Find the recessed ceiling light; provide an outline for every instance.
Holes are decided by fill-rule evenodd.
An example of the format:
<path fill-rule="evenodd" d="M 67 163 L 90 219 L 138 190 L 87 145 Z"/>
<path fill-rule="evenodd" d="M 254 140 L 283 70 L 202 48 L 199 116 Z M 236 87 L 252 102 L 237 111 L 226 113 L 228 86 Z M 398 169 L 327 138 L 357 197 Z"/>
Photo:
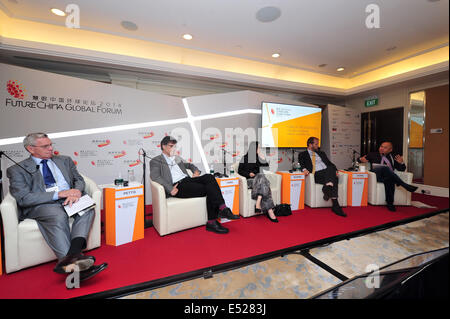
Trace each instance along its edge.
<path fill-rule="evenodd" d="M 181 37 L 183 37 L 183 39 L 188 40 L 192 40 L 193 38 L 193 36 L 189 34 L 185 34 Z"/>
<path fill-rule="evenodd" d="M 278 8 L 269 6 L 259 9 L 256 14 L 256 19 L 261 22 L 271 22 L 277 19 L 281 16 L 281 10 Z"/>
<path fill-rule="evenodd" d="M 275 58 L 279 58 L 280 56 L 280 54 L 279 53 L 276 53 L 272 54 L 272 57 Z"/>
<path fill-rule="evenodd" d="M 344 67 L 341 67 L 337 68 L 337 71 L 340 72 L 345 70 Z"/>
<path fill-rule="evenodd" d="M 51 11 L 54 14 L 58 16 L 65 16 L 66 14 L 65 12 L 61 10 L 56 8 L 52 8 Z"/>
<path fill-rule="evenodd" d="M 136 31 L 138 28 L 138 26 L 134 23 L 130 21 L 122 21 L 121 24 L 122 27 L 130 31 Z"/>

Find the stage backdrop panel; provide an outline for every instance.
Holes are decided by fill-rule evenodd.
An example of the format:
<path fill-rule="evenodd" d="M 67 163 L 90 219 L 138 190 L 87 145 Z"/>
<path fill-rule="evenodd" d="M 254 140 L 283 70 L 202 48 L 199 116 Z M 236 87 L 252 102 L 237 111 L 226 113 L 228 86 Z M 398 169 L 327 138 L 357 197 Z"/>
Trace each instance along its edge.
<path fill-rule="evenodd" d="M 322 133 L 321 150 L 325 152 L 331 161 L 336 165 L 338 169 L 348 169 L 352 164 L 353 149 L 359 152 L 360 148 L 361 115 L 359 111 L 336 105 L 328 104 L 323 113 L 322 124 Z M 359 156 L 356 153 L 356 158 Z"/>
<path fill-rule="evenodd" d="M 226 158 L 227 168 L 228 172 L 231 164 L 240 161 L 241 157 L 245 155 L 248 149 L 248 143 L 252 141 L 260 140 L 261 115 L 260 113 L 262 102 L 271 102 L 296 105 L 302 105 L 315 106 L 306 103 L 257 92 L 249 91 L 241 91 L 236 92 L 190 97 L 185 100 L 193 116 L 199 117 L 208 116 L 219 113 L 226 112 L 249 110 L 259 111 L 259 113 L 247 113 L 217 118 L 211 118 L 195 121 L 195 126 L 201 140 L 203 149 L 208 163 L 212 165 L 215 171 L 223 172 L 223 153 L 222 149 L 226 151 Z M 287 148 L 266 148 L 266 156 L 269 161 L 271 171 L 292 169 L 292 155 L 293 149 Z"/>
<path fill-rule="evenodd" d="M 29 132 L 43 131 L 52 133 L 111 126 L 183 118 L 187 116 L 181 99 L 165 95 L 61 75 L 19 67 L 4 64 L 0 64 L 0 105 L 1 115 L 0 138 L 16 137 L 25 135 L 24 128 Z"/>
<path fill-rule="evenodd" d="M 223 171 L 223 148 L 226 152 L 228 167 L 234 162 L 239 161 L 247 151 L 249 142 L 258 139 L 258 129 L 261 125 L 261 105 L 262 101 L 291 104 L 305 104 L 300 102 L 252 91 L 243 91 L 192 97 L 185 100 L 175 97 L 82 79 L 3 64 L 0 64 L 0 107 L 1 111 L 0 124 L 0 140 L 13 137 L 20 137 L 30 132 L 42 131 L 51 134 L 109 127 L 127 124 L 137 124 L 137 127 L 118 128 L 103 133 L 84 132 L 62 136 L 58 135 L 52 136 L 55 154 L 70 155 L 81 173 L 91 178 L 99 185 L 112 183 L 120 173 L 123 178 L 128 179 L 128 171 L 132 171 L 136 181 L 142 182 L 143 149 L 150 158 L 161 154 L 160 141 L 165 135 L 173 135 L 178 141 L 178 154 L 186 160 L 195 164 L 203 172 L 208 172 L 210 162 L 216 171 Z M 273 171 L 292 168 L 292 149 L 270 149 L 265 151 Z M 29 156 L 20 142 L 13 144 L 1 145 L 0 149 L 18 162 Z M 2 163 L 4 193 L 8 192 L 8 183 L 5 169 L 13 164 L 3 156 Z M 147 171 L 146 204 L 151 204 L 151 193 L 149 185 L 149 159 L 146 159 Z M 222 117 L 222 112 L 249 110 L 242 114 Z M 188 118 L 184 106 L 188 107 L 193 117 Z M 177 123 L 159 123 L 167 120 L 177 120 Z M 241 143 L 240 138 L 246 134 L 248 137 Z"/>

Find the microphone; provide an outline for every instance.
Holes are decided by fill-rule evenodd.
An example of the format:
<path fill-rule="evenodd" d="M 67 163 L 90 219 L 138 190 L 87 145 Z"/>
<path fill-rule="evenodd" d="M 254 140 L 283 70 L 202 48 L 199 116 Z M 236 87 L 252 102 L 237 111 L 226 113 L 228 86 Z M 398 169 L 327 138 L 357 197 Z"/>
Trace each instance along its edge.
<path fill-rule="evenodd" d="M 21 168 L 31 176 L 33 176 L 38 170 L 39 172 L 39 165 L 36 165 L 36 170 L 33 172 L 28 171 L 28 170 L 21 165 L 10 157 L 3 151 L 0 151 L 0 165 L 1 163 L 1 157 L 4 156 L 7 158 L 19 167 Z M 2 176 L 1 164 L 0 167 L 0 181 Z"/>

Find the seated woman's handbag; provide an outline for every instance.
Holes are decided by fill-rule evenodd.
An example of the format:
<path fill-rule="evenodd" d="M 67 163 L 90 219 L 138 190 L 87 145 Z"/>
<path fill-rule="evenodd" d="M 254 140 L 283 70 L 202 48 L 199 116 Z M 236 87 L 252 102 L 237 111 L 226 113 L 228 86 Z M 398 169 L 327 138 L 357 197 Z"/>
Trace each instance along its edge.
<path fill-rule="evenodd" d="M 277 216 L 287 216 L 292 215 L 291 205 L 289 204 L 279 204 L 275 206 L 274 210 L 274 214 Z"/>

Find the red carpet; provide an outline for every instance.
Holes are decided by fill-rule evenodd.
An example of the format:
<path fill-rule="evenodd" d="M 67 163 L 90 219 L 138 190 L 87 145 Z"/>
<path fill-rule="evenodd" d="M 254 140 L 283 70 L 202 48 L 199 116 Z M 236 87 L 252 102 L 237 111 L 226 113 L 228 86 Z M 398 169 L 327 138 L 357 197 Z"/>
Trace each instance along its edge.
<path fill-rule="evenodd" d="M 331 213 L 330 209 L 312 209 L 308 207 L 287 217 L 280 217 L 278 224 L 271 223 L 265 216 L 257 216 L 226 223 L 231 232 L 226 235 L 219 235 L 205 231 L 204 226 L 161 237 L 157 233 L 154 228 L 145 229 L 145 239 L 117 247 L 107 246 L 103 242 L 101 247 L 88 253 L 96 257 L 98 263 L 106 262 L 110 265 L 105 271 L 81 284 L 81 288 L 68 290 L 65 286 L 65 276 L 53 272 L 54 262 L 0 276 L 0 299 L 11 298 L 70 298 L 92 294 L 146 282 L 234 261 L 312 242 L 327 238 L 418 216 L 449 207 L 449 198 L 444 198 L 414 194 L 413 199 L 439 207 L 435 209 L 420 209 L 412 207 L 398 207 L 396 213 L 391 213 L 384 207 L 369 206 L 364 208 L 352 207 L 345 208 L 348 218 L 343 218 Z"/>

